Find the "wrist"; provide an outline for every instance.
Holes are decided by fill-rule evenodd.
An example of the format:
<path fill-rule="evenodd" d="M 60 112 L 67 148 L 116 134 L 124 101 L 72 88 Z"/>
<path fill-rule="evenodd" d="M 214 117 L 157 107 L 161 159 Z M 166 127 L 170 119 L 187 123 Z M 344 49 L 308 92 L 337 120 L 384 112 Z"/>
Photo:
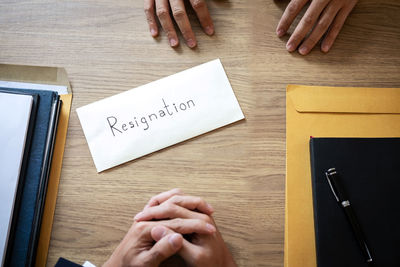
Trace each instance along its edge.
<path fill-rule="evenodd" d="M 237 265 L 233 258 L 233 257 L 228 248 L 226 248 L 225 258 L 223 266 L 226 267 L 237 267 Z"/>
<path fill-rule="evenodd" d="M 120 267 L 124 266 L 122 265 L 121 256 L 120 258 L 117 254 L 117 251 L 114 251 L 114 252 L 110 257 L 103 265 L 102 267 Z"/>
<path fill-rule="evenodd" d="M 231 255 L 230 257 L 228 257 L 225 261 L 225 262 L 224 266 L 227 267 L 237 267 L 237 265 L 233 259 Z"/>

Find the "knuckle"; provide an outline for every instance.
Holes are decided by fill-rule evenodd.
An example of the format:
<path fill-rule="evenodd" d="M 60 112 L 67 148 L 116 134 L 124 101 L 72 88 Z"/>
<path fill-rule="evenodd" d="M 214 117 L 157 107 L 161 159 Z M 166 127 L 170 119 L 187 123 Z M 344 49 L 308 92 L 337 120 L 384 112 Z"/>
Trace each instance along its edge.
<path fill-rule="evenodd" d="M 193 200 L 195 204 L 196 202 L 197 207 L 204 207 L 206 206 L 206 202 L 203 198 L 199 197 L 194 197 L 194 199 Z"/>
<path fill-rule="evenodd" d="M 136 228 L 136 225 L 135 225 L 129 229 L 127 235 L 129 238 L 133 238 L 139 233 L 137 232 L 141 232 Z"/>
<path fill-rule="evenodd" d="M 137 222 L 135 225 L 135 229 L 136 231 L 141 232 L 145 230 L 147 226 L 147 223 L 145 222 Z"/>
<path fill-rule="evenodd" d="M 297 13 L 299 9 L 299 4 L 295 1 L 291 1 L 287 7 L 287 12 L 291 15 L 297 14 Z"/>
<path fill-rule="evenodd" d="M 180 218 L 176 218 L 171 221 L 172 222 L 172 226 L 176 232 L 181 232 L 183 230 L 184 226 L 184 220 Z"/>
<path fill-rule="evenodd" d="M 171 196 L 178 195 L 183 195 L 183 191 L 179 188 L 175 188 L 170 190 L 171 194 Z"/>
<path fill-rule="evenodd" d="M 179 226 L 183 225 L 184 220 L 181 218 L 176 218 L 173 220 L 175 225 L 179 225 Z"/>
<path fill-rule="evenodd" d="M 156 196 L 155 196 L 151 197 L 151 198 L 149 202 L 150 203 L 157 203 L 158 202 Z"/>
<path fill-rule="evenodd" d="M 206 203 L 204 199 L 200 197 L 195 197 L 195 201 L 200 204 L 205 204 Z"/>
<path fill-rule="evenodd" d="M 186 15 L 186 11 L 180 8 L 173 8 L 172 11 L 173 15 L 175 19 L 179 20 L 185 17 Z"/>
<path fill-rule="evenodd" d="M 150 14 L 153 10 L 153 9 L 152 5 L 151 5 L 147 3 L 145 3 L 144 7 L 144 11 L 146 14 Z"/>
<path fill-rule="evenodd" d="M 157 8 L 156 13 L 159 18 L 162 19 L 167 18 L 165 17 L 169 16 L 169 11 L 167 9 L 163 8 Z"/>
<path fill-rule="evenodd" d="M 181 32 L 185 39 L 186 39 L 190 38 L 193 34 L 191 30 L 192 29 L 182 29 Z"/>
<path fill-rule="evenodd" d="M 200 216 L 199 219 L 207 223 L 212 223 L 212 222 L 211 218 L 207 215 L 203 214 L 198 215 Z"/>
<path fill-rule="evenodd" d="M 329 21 L 325 19 L 322 19 L 318 21 L 318 26 L 323 29 L 325 29 L 329 27 Z"/>
<path fill-rule="evenodd" d="M 172 189 L 173 192 L 177 194 L 183 194 L 183 193 L 182 189 L 179 188 L 176 188 Z"/>
<path fill-rule="evenodd" d="M 297 47 L 302 39 L 299 35 L 300 34 L 293 34 L 290 38 L 288 42 L 290 42 L 296 46 Z"/>
<path fill-rule="evenodd" d="M 318 40 L 314 37 L 309 37 L 306 44 L 307 47 L 314 46 L 317 42 Z"/>
<path fill-rule="evenodd" d="M 177 204 L 180 204 L 182 201 L 181 197 L 179 195 L 175 195 L 170 198 L 170 202 Z"/>
<path fill-rule="evenodd" d="M 206 257 L 205 253 L 206 254 L 203 250 L 198 250 L 200 251 L 195 252 L 193 256 L 193 259 L 195 263 L 195 265 L 200 265 L 200 264 Z"/>
<path fill-rule="evenodd" d="M 154 19 L 150 16 L 147 16 L 147 21 L 150 25 L 151 24 L 155 23 Z"/>
<path fill-rule="evenodd" d="M 331 29 L 330 32 L 334 33 L 338 33 L 340 30 L 342 26 L 341 24 L 334 24 Z"/>
<path fill-rule="evenodd" d="M 165 33 L 168 38 L 168 39 L 173 38 L 177 38 L 177 36 L 173 25 L 162 25 L 162 27 Z M 164 203 L 159 203 L 156 205 L 160 205 Z"/>
<path fill-rule="evenodd" d="M 179 225 L 180 225 L 179 220 L 175 219 L 169 219 L 171 220 L 166 220 L 160 223 L 163 225 L 163 226 L 174 232 L 180 232 L 178 231 Z"/>
<path fill-rule="evenodd" d="M 200 220 L 198 219 L 194 221 L 194 227 L 199 228 L 205 227 L 206 223 L 204 220 Z"/>
<path fill-rule="evenodd" d="M 304 25 L 310 27 L 308 26 L 312 26 L 313 22 L 313 18 L 310 16 L 305 16 L 303 20 L 303 23 Z"/>
<path fill-rule="evenodd" d="M 205 1 L 201 0 L 194 0 L 192 4 L 193 9 L 200 9 L 204 8 L 206 4 Z"/>

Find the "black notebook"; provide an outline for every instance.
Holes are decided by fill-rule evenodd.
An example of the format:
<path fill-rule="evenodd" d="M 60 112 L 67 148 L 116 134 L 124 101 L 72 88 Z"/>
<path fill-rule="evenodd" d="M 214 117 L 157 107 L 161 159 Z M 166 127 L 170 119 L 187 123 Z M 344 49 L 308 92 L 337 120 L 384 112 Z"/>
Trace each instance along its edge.
<path fill-rule="evenodd" d="M 77 264 L 63 258 L 59 258 L 59 259 L 56 264 L 55 267 L 82 267 L 81 265 Z"/>
<path fill-rule="evenodd" d="M 343 187 L 347 193 L 350 202 L 363 232 L 374 262 L 375 267 L 389 267 L 400 266 L 399 251 L 400 243 L 400 138 L 311 138 L 310 143 L 312 182 L 317 263 L 318 267 L 361 267 L 368 266 L 343 209 L 336 201 L 324 173 L 331 168 L 335 168 L 340 177 Z"/>

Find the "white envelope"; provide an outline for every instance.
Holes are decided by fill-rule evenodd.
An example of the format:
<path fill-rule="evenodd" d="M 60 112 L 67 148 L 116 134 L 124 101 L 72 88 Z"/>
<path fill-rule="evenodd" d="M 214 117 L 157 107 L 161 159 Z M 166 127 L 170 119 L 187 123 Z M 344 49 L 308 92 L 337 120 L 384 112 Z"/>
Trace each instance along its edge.
<path fill-rule="evenodd" d="M 148 84 L 76 109 L 96 167 L 99 172 L 191 138 L 245 118 L 243 114 L 221 63 L 219 59 L 217 59 Z"/>

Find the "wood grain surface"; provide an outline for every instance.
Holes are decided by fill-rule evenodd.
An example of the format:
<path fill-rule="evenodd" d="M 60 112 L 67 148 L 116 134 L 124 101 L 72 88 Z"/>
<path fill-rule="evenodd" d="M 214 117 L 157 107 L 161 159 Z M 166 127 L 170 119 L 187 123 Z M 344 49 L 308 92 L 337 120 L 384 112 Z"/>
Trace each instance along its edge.
<path fill-rule="evenodd" d="M 176 49 L 170 48 L 163 32 L 156 40 L 150 36 L 144 14 L 142 0 L 34 0 L 30 1 L 0 0 L 0 63 L 66 67 L 73 89 L 74 96 L 48 261 L 48 266 L 52 266 L 61 256 L 80 263 L 88 260 L 99 266 L 109 257 L 132 223 L 132 217 L 141 210 L 149 198 L 159 192 L 179 186 L 187 193 L 203 197 L 216 208 L 215 219 L 239 266 L 283 266 L 285 175 L 285 88 L 287 84 L 383 87 L 400 87 L 400 2 L 396 0 L 361 0 L 346 23 L 330 53 L 322 54 L 317 46 L 307 57 L 285 51 L 285 42 L 289 37 L 277 38 L 274 31 L 288 1 L 254 0 L 209 0 L 208 4 L 217 32 L 213 37 L 205 36 L 192 12 L 191 21 L 199 43 L 198 48 L 192 50 L 183 45 Z M 221 59 L 246 118 L 244 121 L 201 136 L 98 174 L 95 168 L 76 113 L 76 108 L 208 61 L 216 58 Z M 168 265 L 175 265 L 180 260 L 174 259 Z"/>

